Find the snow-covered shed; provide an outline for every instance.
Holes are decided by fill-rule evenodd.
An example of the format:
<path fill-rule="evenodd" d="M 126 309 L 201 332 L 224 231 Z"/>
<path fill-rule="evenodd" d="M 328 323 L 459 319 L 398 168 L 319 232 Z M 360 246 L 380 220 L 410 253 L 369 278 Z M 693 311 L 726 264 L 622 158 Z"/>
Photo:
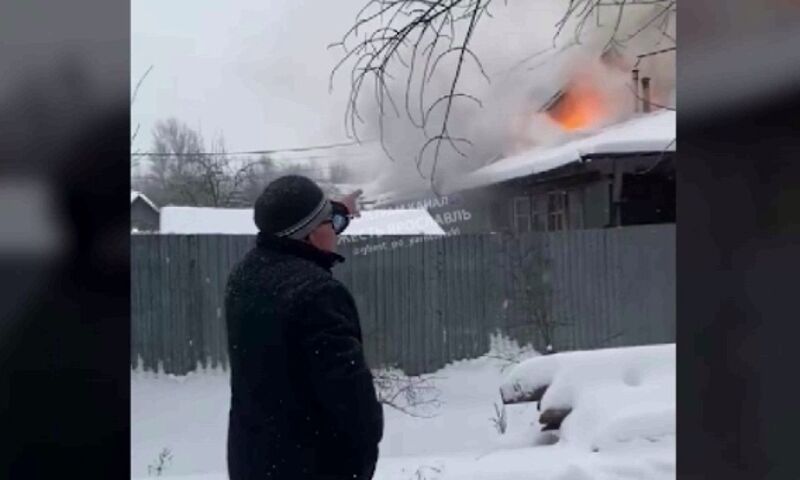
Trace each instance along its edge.
<path fill-rule="evenodd" d="M 253 209 L 245 209 L 165 206 L 161 210 L 161 233 L 172 234 L 232 234 L 253 235 L 258 232 L 253 219 Z M 353 219 L 343 234 L 345 236 L 355 235 L 359 236 L 378 235 L 444 235 L 444 231 L 425 209 L 403 209 L 399 210 L 363 210 L 360 216 Z"/>
<path fill-rule="evenodd" d="M 157 205 L 145 195 L 142 192 L 131 190 L 131 230 L 134 232 L 155 232 L 159 230 L 159 223 L 160 218 L 159 209 Z"/>

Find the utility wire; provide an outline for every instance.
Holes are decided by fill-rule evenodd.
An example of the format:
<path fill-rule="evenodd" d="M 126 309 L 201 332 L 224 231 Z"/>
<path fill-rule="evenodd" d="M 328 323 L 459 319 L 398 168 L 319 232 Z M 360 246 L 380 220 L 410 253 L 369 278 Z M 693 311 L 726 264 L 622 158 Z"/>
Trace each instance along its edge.
<path fill-rule="evenodd" d="M 634 68 L 637 68 L 643 59 L 648 57 L 657 55 L 677 50 L 675 46 L 664 49 L 646 53 L 637 56 L 637 61 L 634 66 Z"/>
<path fill-rule="evenodd" d="M 318 150 L 326 150 L 359 145 L 370 141 L 364 141 L 360 142 L 355 141 L 351 142 L 346 142 L 314 146 L 279 149 L 275 149 L 233 152 L 202 152 L 180 153 L 144 152 L 134 152 L 130 155 L 139 157 L 148 156 L 161 157 L 184 156 L 222 156 L 245 155 L 265 155 L 281 153 L 304 152 Z"/>

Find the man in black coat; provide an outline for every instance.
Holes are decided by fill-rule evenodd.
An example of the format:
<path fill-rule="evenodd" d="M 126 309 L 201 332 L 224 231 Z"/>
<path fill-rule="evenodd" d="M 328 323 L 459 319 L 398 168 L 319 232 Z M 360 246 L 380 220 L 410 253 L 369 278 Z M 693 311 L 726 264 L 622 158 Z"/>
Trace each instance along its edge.
<path fill-rule="evenodd" d="M 232 271 L 228 280 L 225 302 L 232 391 L 228 438 L 228 469 L 231 480 L 270 479 L 371 479 L 374 471 L 383 430 L 383 413 L 373 385 L 373 378 L 365 360 L 358 314 L 353 298 L 344 285 L 331 276 L 331 267 L 345 259 L 335 253 L 337 234 L 347 226 L 348 210 L 343 204 L 330 201 L 314 182 L 304 177 L 292 175 L 279 178 L 268 185 L 256 202 L 254 216 L 259 231 L 257 244 Z"/>

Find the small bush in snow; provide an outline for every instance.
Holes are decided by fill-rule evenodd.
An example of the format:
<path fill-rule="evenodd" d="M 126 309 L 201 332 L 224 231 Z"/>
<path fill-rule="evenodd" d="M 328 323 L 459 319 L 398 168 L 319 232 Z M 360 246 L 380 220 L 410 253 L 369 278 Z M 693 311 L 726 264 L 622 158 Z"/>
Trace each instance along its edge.
<path fill-rule="evenodd" d="M 443 468 L 442 466 L 435 466 L 423 465 L 418 468 L 414 473 L 413 480 L 433 480 L 437 479 L 442 472 Z"/>
<path fill-rule="evenodd" d="M 377 396 L 381 403 L 411 416 L 428 418 L 434 416 L 436 411 L 441 405 L 439 398 L 440 392 L 432 382 L 433 378 L 428 376 L 409 376 L 397 368 L 382 368 L 373 371 L 374 382 Z"/>
<path fill-rule="evenodd" d="M 501 332 L 490 334 L 490 349 L 487 357 L 502 361 L 501 372 L 504 372 L 506 369 L 534 356 L 538 355 L 538 352 L 529 344 L 522 346 L 515 340 L 508 337 Z"/>
<path fill-rule="evenodd" d="M 494 404 L 495 417 L 489 417 L 499 434 L 505 434 L 507 427 L 507 417 L 505 405 L 501 404 L 499 407 L 497 403 Z"/>
<path fill-rule="evenodd" d="M 167 467 L 173 458 L 170 449 L 164 448 L 159 454 L 155 462 L 148 466 L 148 475 L 153 476 L 160 477 Z"/>

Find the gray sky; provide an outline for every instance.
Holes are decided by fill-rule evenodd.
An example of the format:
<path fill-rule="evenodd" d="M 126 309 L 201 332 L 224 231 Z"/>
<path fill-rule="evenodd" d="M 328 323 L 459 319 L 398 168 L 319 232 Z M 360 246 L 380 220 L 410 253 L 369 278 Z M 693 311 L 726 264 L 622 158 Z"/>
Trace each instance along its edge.
<path fill-rule="evenodd" d="M 223 133 L 229 151 L 288 147 L 346 141 L 342 121 L 348 85 L 346 75 L 337 80 L 333 94 L 327 92 L 330 70 L 342 53 L 326 46 L 338 40 L 350 25 L 365 0 L 243 0 L 222 2 L 218 0 L 133 0 L 131 7 L 131 76 L 132 88 L 151 64 L 154 68 L 142 85 L 132 111 L 132 126 L 142 125 L 134 147 L 146 152 L 150 146 L 152 129 L 155 121 L 173 116 L 202 131 L 207 141 L 219 133 Z"/>

